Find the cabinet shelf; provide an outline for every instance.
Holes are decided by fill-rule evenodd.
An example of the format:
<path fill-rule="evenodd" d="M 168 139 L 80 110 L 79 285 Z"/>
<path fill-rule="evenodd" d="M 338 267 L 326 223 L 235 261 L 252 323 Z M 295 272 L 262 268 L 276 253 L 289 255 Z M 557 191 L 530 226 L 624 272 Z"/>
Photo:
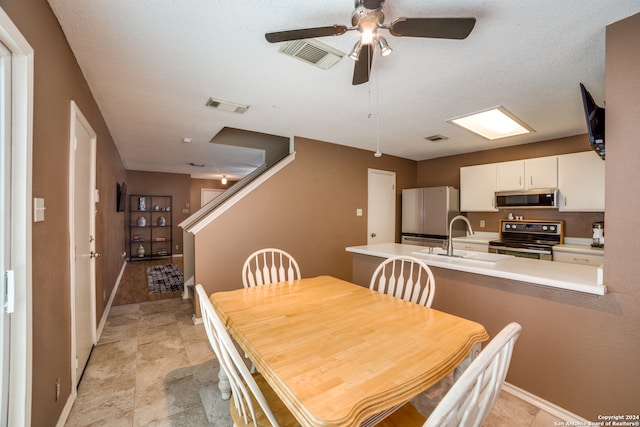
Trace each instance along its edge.
<path fill-rule="evenodd" d="M 129 235 L 129 252 L 131 261 L 151 260 L 172 257 L 172 196 L 152 195 L 138 194 L 140 195 L 130 195 L 129 204 L 129 212 L 126 225 Z M 140 245 L 143 249 L 142 256 L 138 256 Z M 144 204 L 143 210 L 139 207 Z"/>

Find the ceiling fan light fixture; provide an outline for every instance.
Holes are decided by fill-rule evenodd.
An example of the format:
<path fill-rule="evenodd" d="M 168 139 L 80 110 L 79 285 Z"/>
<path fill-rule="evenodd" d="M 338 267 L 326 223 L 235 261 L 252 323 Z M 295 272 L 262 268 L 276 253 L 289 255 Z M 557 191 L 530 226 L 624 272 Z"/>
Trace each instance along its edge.
<path fill-rule="evenodd" d="M 355 61 L 358 61 L 361 49 L 362 49 L 362 42 L 359 40 L 354 46 L 352 50 L 349 54 L 348 57 Z"/>
<path fill-rule="evenodd" d="M 373 29 L 369 28 L 363 28 L 361 34 L 361 40 L 362 44 L 371 44 L 374 40 L 374 33 Z"/>
<path fill-rule="evenodd" d="M 381 36 L 378 36 L 377 39 L 378 45 L 380 49 L 381 55 L 382 56 L 384 57 L 389 55 L 392 51 L 393 50 L 389 45 L 385 38 Z"/>

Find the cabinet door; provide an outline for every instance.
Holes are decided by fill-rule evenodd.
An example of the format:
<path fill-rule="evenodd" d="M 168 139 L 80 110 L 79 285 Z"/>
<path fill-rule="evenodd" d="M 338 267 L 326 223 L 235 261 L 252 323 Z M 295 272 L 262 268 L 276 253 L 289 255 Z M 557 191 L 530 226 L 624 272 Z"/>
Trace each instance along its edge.
<path fill-rule="evenodd" d="M 475 211 L 484 212 L 499 211 L 495 207 L 496 175 L 496 163 L 482 165 L 463 167 L 460 168 L 460 210 L 463 212 L 473 212 Z"/>
<path fill-rule="evenodd" d="M 509 162 L 505 162 L 497 163 L 497 191 L 503 191 L 520 190 L 525 189 L 525 182 L 524 177 L 525 165 L 525 161 L 511 161 Z"/>
<path fill-rule="evenodd" d="M 489 244 L 488 243 L 472 242 L 465 241 L 465 242 L 453 240 L 453 246 L 454 250 L 462 250 L 487 253 Z"/>
<path fill-rule="evenodd" d="M 553 261 L 596 266 L 599 266 L 603 264 L 604 257 L 597 255 L 590 255 L 582 253 L 572 252 L 561 252 L 553 251 Z"/>
<path fill-rule="evenodd" d="M 562 155 L 558 156 L 558 186 L 560 194 L 560 211 L 577 212 L 581 211 L 594 212 L 603 212 L 605 205 L 605 162 L 593 151 Z"/>
<path fill-rule="evenodd" d="M 525 175 L 525 189 L 556 188 L 558 183 L 557 178 L 557 156 L 552 156 L 550 157 L 545 157 L 529 159 L 526 160 L 524 165 Z"/>

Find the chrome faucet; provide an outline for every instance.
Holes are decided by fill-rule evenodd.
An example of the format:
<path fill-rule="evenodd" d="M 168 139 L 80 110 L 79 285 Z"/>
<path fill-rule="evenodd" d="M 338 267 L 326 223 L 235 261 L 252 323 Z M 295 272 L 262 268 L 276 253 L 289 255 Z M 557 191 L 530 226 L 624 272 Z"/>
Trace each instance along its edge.
<path fill-rule="evenodd" d="M 455 221 L 460 219 L 466 222 L 468 230 L 470 235 L 474 234 L 471 224 L 467 218 L 465 216 L 461 215 L 457 215 L 450 221 L 449 228 L 449 233 L 447 243 L 447 256 L 453 256 L 452 233 L 452 228 L 453 224 Z"/>

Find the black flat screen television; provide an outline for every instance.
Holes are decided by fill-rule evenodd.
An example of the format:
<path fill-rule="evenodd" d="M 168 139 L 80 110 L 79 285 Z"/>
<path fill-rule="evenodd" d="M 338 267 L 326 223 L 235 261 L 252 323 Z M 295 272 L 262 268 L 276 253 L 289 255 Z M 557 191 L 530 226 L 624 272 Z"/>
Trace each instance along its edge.
<path fill-rule="evenodd" d="M 586 120 L 590 146 L 604 161 L 605 157 L 605 109 L 598 106 L 597 105 L 590 94 L 582 83 L 580 83 L 580 87 Z"/>
<path fill-rule="evenodd" d="M 123 212 L 125 211 L 125 207 L 127 191 L 127 187 L 126 183 L 123 182 L 122 184 L 117 183 L 117 211 L 119 212 Z"/>

